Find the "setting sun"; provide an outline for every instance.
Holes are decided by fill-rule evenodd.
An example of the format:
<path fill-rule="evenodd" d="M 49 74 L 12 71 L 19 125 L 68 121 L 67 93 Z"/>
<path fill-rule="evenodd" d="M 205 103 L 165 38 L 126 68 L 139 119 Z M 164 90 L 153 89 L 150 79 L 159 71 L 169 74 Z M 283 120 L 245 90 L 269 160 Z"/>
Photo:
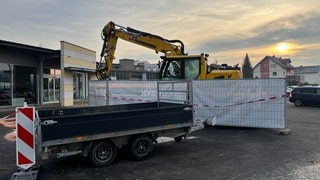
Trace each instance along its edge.
<path fill-rule="evenodd" d="M 281 43 L 277 44 L 277 45 L 276 49 L 281 52 L 286 51 L 290 48 L 289 47 L 287 43 Z"/>

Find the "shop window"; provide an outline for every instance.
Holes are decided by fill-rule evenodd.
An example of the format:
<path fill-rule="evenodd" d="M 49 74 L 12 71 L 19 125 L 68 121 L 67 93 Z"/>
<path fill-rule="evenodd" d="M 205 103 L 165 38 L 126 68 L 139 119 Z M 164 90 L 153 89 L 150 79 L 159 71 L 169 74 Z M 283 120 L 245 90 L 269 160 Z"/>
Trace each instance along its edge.
<path fill-rule="evenodd" d="M 12 105 L 22 105 L 21 102 L 26 102 L 29 104 L 35 104 L 36 102 L 36 96 L 37 82 L 36 78 L 37 76 L 37 72 L 36 67 L 16 66 L 14 66 L 13 76 L 14 78 L 13 83 L 14 81 L 13 90 L 13 102 L 17 102 L 16 103 Z"/>
<path fill-rule="evenodd" d="M 11 105 L 12 93 L 12 80 L 11 75 L 12 77 L 11 65 L 7 64 L 0 63 L 0 106 L 9 106 Z"/>

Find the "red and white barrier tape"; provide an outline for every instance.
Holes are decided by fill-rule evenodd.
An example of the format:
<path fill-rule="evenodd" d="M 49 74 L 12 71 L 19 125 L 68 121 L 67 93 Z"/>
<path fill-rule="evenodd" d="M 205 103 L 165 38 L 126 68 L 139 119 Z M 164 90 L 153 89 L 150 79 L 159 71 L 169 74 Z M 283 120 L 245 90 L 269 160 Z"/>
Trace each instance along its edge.
<path fill-rule="evenodd" d="M 208 107 L 206 108 L 213 107 L 228 107 L 237 106 L 245 104 L 252 104 L 256 102 L 261 102 L 265 101 L 278 99 L 288 97 L 288 95 L 283 95 L 279 96 L 273 96 L 268 98 L 264 98 L 250 101 L 238 103 L 226 105 L 219 106 L 215 105 L 202 104 L 204 105 L 196 104 L 192 104 L 196 107 Z"/>
<path fill-rule="evenodd" d="M 194 103 L 193 106 L 198 107 L 208 107 L 206 108 L 215 107 L 228 107 L 237 106 L 245 104 L 252 104 L 256 102 L 261 102 L 265 101 L 278 99 L 288 97 L 288 95 L 284 94 L 285 95 L 276 96 L 272 96 L 268 98 L 263 98 L 255 100 L 245 102 L 235 103 L 236 104 L 222 105 L 220 106 L 216 105 L 202 104 L 198 104 Z M 154 100 L 146 100 L 130 98 L 122 97 L 117 97 L 109 95 L 108 96 L 108 97 L 115 100 L 124 101 L 129 101 L 148 102 L 157 102 Z"/>
<path fill-rule="evenodd" d="M 156 102 L 155 100 L 151 101 L 153 100 L 144 100 L 139 98 L 139 99 L 130 98 L 122 97 L 116 97 L 111 95 L 107 95 L 110 99 L 117 100 L 128 101 L 132 102 L 130 101 L 145 102 Z"/>

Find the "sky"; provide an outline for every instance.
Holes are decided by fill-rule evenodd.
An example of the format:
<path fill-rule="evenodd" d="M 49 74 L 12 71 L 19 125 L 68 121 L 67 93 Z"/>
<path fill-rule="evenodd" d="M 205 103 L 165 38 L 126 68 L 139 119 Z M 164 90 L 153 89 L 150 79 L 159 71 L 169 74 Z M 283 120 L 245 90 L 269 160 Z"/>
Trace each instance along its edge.
<path fill-rule="evenodd" d="M 291 59 L 293 66 L 299 66 L 320 65 L 320 0 L 258 0 L 226 0 L 222 1 L 202 0 L 147 0 L 89 0 L 1 0 L 0 13 L 0 39 L 3 40 L 52 49 L 60 49 L 60 41 L 65 41 L 96 51 L 98 60 L 103 42 L 100 36 L 102 29 L 110 20 L 121 26 L 134 28 L 146 32 L 158 35 L 167 39 L 179 39 L 185 44 L 185 52 L 192 54 L 209 53 L 209 63 L 226 63 L 231 65 L 242 64 L 247 52 L 251 63 L 253 67 L 266 56 L 273 56 Z M 114 62 L 124 58 L 128 58 L 156 63 L 162 54 L 157 54 L 151 50 L 119 39 Z"/>

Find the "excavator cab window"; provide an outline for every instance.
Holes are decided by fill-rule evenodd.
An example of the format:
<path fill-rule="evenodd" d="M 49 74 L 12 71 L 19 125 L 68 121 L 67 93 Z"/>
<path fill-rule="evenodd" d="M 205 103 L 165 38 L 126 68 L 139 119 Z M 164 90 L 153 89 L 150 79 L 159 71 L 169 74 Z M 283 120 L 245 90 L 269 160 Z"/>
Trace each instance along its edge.
<path fill-rule="evenodd" d="M 188 59 L 184 61 L 184 73 L 185 79 L 192 80 L 197 79 L 199 75 L 200 71 L 200 64 L 199 59 Z"/>
<path fill-rule="evenodd" d="M 167 80 L 181 79 L 181 66 L 179 62 L 175 60 L 164 60 L 161 69 L 161 75 L 162 79 Z"/>

